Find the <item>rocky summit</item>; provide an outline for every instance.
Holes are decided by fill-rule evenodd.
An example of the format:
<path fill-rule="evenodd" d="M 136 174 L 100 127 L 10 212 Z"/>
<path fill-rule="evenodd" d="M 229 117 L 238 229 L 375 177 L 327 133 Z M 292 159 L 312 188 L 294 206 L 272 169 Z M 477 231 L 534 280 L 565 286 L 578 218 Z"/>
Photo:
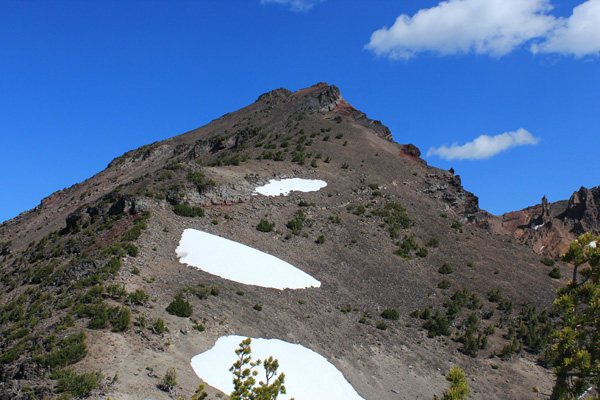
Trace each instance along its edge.
<path fill-rule="evenodd" d="M 43 199 L 39 206 L 0 225 L 0 400 L 87 397 L 98 399 L 189 399 L 202 381 L 190 365 L 192 358 L 212 348 L 220 337 L 232 335 L 279 340 L 304 346 L 329 361 L 363 399 L 428 399 L 449 388 L 445 376 L 454 365 L 463 368 L 474 399 L 537 399 L 532 387 L 549 394 L 554 378 L 541 357 L 550 340 L 553 301 L 557 287 L 565 285 L 570 269 L 556 257 L 579 232 L 598 231 L 599 189 L 582 189 L 567 201 L 542 204 L 498 217 L 479 209 L 477 197 L 463 189 L 459 175 L 427 165 L 414 144 L 396 144 L 388 127 L 352 107 L 334 86 L 321 83 L 295 92 L 279 89 L 263 94 L 253 104 L 223 116 L 198 129 L 127 152 L 111 161 L 106 169 L 87 180 Z M 191 250 L 178 248 L 184 231 L 191 229 L 233 241 L 282 260 L 320 283 L 279 290 L 207 272 L 201 266 L 227 249 L 216 246 L 194 255 L 197 267 L 180 262 Z M 315 190 L 267 196 L 255 190 L 269 183 L 293 178 L 325 182 Z M 242 269 L 238 274 L 254 275 L 251 259 L 226 255 Z M 224 394 L 207 382 L 208 398 L 223 398 Z M 165 385 L 167 372 L 175 373 L 177 384 Z M 321 398 L 335 398 L 332 391 Z"/>

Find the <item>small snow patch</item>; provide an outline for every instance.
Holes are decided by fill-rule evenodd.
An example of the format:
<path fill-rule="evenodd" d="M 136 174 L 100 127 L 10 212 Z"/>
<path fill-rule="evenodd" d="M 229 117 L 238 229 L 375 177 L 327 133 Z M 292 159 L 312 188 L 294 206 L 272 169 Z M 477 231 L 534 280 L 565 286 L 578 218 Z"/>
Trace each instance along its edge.
<path fill-rule="evenodd" d="M 311 287 L 320 287 L 320 282 L 296 267 L 278 258 L 237 242 L 204 232 L 193 229 L 185 229 L 176 252 L 181 262 L 226 279 L 245 284 L 280 289 L 301 289 Z"/>
<path fill-rule="evenodd" d="M 312 180 L 297 178 L 290 178 L 292 179 L 276 180 L 270 180 L 268 184 L 256 188 L 254 192 L 267 196 L 287 195 L 292 191 L 297 191 L 306 192 L 317 191 L 326 186 L 327 186 L 327 183 L 321 180 Z"/>
<path fill-rule="evenodd" d="M 324 357 L 313 351 L 298 344 L 294 344 L 276 339 L 253 338 L 250 346 L 252 350 L 252 360 L 265 359 L 271 356 L 279 361 L 278 373 L 285 373 L 285 386 L 288 394 L 277 397 L 283 400 L 294 398 L 298 400 L 363 400 L 335 366 L 328 362 Z M 206 383 L 226 393 L 233 392 L 232 375 L 229 369 L 237 359 L 235 352 L 241 342 L 247 338 L 242 336 L 232 335 L 219 338 L 213 348 L 192 358 L 191 365 L 196 375 Z M 264 369 L 258 367 L 257 381 L 264 380 Z"/>

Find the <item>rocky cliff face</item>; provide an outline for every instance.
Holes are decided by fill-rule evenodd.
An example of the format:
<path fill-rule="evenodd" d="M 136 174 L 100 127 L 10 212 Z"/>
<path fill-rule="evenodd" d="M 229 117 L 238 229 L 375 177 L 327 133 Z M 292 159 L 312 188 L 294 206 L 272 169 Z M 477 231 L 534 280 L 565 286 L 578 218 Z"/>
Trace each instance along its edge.
<path fill-rule="evenodd" d="M 569 243 L 585 232 L 591 232 L 596 235 L 600 234 L 600 187 L 589 189 L 582 187 L 567 200 L 550 203 L 544 195 L 540 204 L 518 211 L 507 213 L 499 217 L 488 215 L 482 218 L 483 224 L 488 226 L 494 232 L 513 235 L 520 242 L 527 245 L 540 254 L 557 258 L 568 249 Z"/>

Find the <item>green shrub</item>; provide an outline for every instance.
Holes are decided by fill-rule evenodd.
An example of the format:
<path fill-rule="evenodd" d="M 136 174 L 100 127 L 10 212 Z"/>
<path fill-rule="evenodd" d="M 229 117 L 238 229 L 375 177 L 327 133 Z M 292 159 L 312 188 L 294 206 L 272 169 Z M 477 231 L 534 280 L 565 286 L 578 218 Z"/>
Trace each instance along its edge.
<path fill-rule="evenodd" d="M 166 309 L 167 313 L 181 317 L 186 318 L 191 316 L 193 311 L 191 304 L 187 301 L 183 299 L 182 295 L 177 295 L 174 300 L 170 303 Z"/>
<path fill-rule="evenodd" d="M 104 291 L 104 289 L 102 285 L 96 285 L 89 289 L 88 291 L 83 297 L 81 301 L 84 303 L 92 303 L 97 301 L 102 295 Z"/>
<path fill-rule="evenodd" d="M 381 315 L 384 319 L 393 320 L 399 320 L 400 316 L 397 310 L 395 309 L 384 309 Z"/>
<path fill-rule="evenodd" d="M 410 259 L 410 253 L 414 250 L 420 247 L 419 246 L 414 236 L 410 235 L 411 236 L 405 236 L 401 243 L 399 248 L 393 254 L 399 255 L 406 259 Z"/>
<path fill-rule="evenodd" d="M 3 350 L 3 352 L 0 356 L 0 364 L 9 364 L 13 362 L 21 356 L 24 352 L 28 350 L 29 346 L 28 347 L 29 336 L 26 336 L 19 341 L 16 345 L 11 348 L 7 350 Z"/>
<path fill-rule="evenodd" d="M 56 393 L 66 393 L 79 398 L 87 397 L 90 395 L 91 391 L 98 387 L 99 382 L 103 377 L 101 373 L 91 372 L 81 374 L 77 374 L 73 369 L 69 368 L 58 371 L 50 375 L 50 378 L 57 380 L 57 385 L 55 389 Z"/>
<path fill-rule="evenodd" d="M 128 304 L 144 305 L 149 298 L 149 297 L 145 292 L 143 289 L 136 289 L 136 291 L 128 294 L 127 299 Z"/>
<path fill-rule="evenodd" d="M 512 312 L 514 305 L 514 304 L 512 300 L 506 298 L 502 298 L 499 303 L 497 309 L 507 314 L 513 313 Z"/>
<path fill-rule="evenodd" d="M 437 287 L 441 289 L 446 289 L 450 288 L 452 284 L 449 280 L 445 279 L 438 283 Z"/>
<path fill-rule="evenodd" d="M 554 266 L 555 264 L 555 260 L 549 257 L 544 257 L 540 259 L 540 262 L 548 266 Z"/>
<path fill-rule="evenodd" d="M 427 330 L 429 337 L 444 336 L 448 336 L 451 334 L 450 327 L 450 323 L 446 317 L 442 315 L 440 311 L 436 309 L 436 313 L 433 317 L 429 316 L 427 320 L 423 325 L 423 328 Z"/>
<path fill-rule="evenodd" d="M 106 291 L 109 296 L 116 299 L 120 299 L 122 297 L 127 295 L 127 293 L 124 284 L 118 285 L 120 284 L 111 284 L 107 286 Z"/>
<path fill-rule="evenodd" d="M 315 243 L 320 244 L 324 243 L 326 240 L 324 235 L 320 235 L 315 241 Z"/>
<path fill-rule="evenodd" d="M 301 231 L 304 226 L 312 226 L 314 221 L 306 218 L 306 213 L 300 208 L 295 214 L 295 218 L 289 221 L 286 225 L 287 228 L 291 230 L 294 235 L 300 235 Z"/>
<path fill-rule="evenodd" d="M 502 297 L 502 293 L 501 289 L 497 288 L 491 290 L 487 293 L 487 297 L 490 302 L 497 303 L 501 301 Z"/>
<path fill-rule="evenodd" d="M 261 305 L 257 303 L 257 305 L 256 303 L 253 307 L 254 310 L 258 311 L 262 311 L 263 308 L 262 305 Z"/>
<path fill-rule="evenodd" d="M 10 333 L 7 339 L 10 341 L 12 340 L 19 339 L 20 339 L 28 335 L 30 330 L 28 329 L 30 328 L 19 328 L 21 329 L 17 329 Z"/>
<path fill-rule="evenodd" d="M 207 179 L 205 175 L 198 171 L 190 171 L 187 176 L 186 179 L 196 185 L 198 190 L 201 192 L 206 188 L 210 186 L 216 186 L 216 183 L 211 179 Z M 238 165 L 239 165 L 239 161 L 235 164 L 235 160 L 232 160 L 231 164 Z"/>
<path fill-rule="evenodd" d="M 153 322 L 151 326 L 153 332 L 156 334 L 162 335 L 164 333 L 169 331 L 168 327 L 165 325 L 164 321 L 160 318 L 159 318 Z"/>
<path fill-rule="evenodd" d="M 549 274 L 550 277 L 554 279 L 560 279 L 562 276 L 560 268 L 558 266 L 554 266 L 556 267 L 553 267 Z"/>
<path fill-rule="evenodd" d="M 416 253 L 417 256 L 423 258 L 427 256 L 428 254 L 428 249 L 425 247 L 421 247 Z"/>
<path fill-rule="evenodd" d="M 462 231 L 463 224 L 459 221 L 458 220 L 454 220 L 452 224 L 451 223 L 451 228 L 456 229 Z"/>
<path fill-rule="evenodd" d="M 31 283 L 35 284 L 39 284 L 40 283 L 48 277 L 54 272 L 55 263 L 51 262 L 44 266 L 40 267 L 39 266 L 31 279 Z"/>
<path fill-rule="evenodd" d="M 382 330 L 386 330 L 388 329 L 388 325 L 384 322 L 381 322 L 376 325 L 376 327 L 377 329 Z"/>
<path fill-rule="evenodd" d="M 137 257 L 138 253 L 139 255 L 139 250 L 137 246 L 135 244 L 131 243 L 126 243 L 124 246 L 124 248 L 128 255 L 132 257 Z"/>
<path fill-rule="evenodd" d="M 272 232 L 275 226 L 275 222 L 271 223 L 267 220 L 263 219 L 262 218 L 260 222 L 257 226 L 256 229 L 261 232 Z"/>
<path fill-rule="evenodd" d="M 431 237 L 425 245 L 427 247 L 433 248 L 437 248 L 439 245 L 439 240 L 435 237 Z"/>
<path fill-rule="evenodd" d="M 383 217 L 384 222 L 387 227 L 391 237 L 394 239 L 398 238 L 400 229 L 405 229 L 409 228 L 412 222 L 408 216 L 404 207 L 399 202 L 391 202 L 385 205 L 384 210 L 374 210 L 371 214 L 378 216 Z"/>
<path fill-rule="evenodd" d="M 365 206 L 361 204 L 361 205 L 358 206 L 353 212 L 354 215 L 360 215 L 364 214 L 366 210 Z"/>
<path fill-rule="evenodd" d="M 108 311 L 105 303 L 101 303 L 94 305 L 90 306 L 86 306 L 82 311 L 85 315 L 91 318 L 87 326 L 90 329 L 104 329 L 108 324 Z"/>
<path fill-rule="evenodd" d="M 446 275 L 447 274 L 451 274 L 454 272 L 452 267 L 450 263 L 447 262 L 443 264 L 438 270 L 439 273 L 442 274 Z"/>
<path fill-rule="evenodd" d="M 122 265 L 120 259 L 115 257 L 111 258 L 107 264 L 109 274 L 116 275 L 120 270 Z"/>
<path fill-rule="evenodd" d="M 131 310 L 126 307 L 120 307 L 118 313 L 111 321 L 113 328 L 112 330 L 115 332 L 122 332 L 128 329 L 131 319 Z"/>
<path fill-rule="evenodd" d="M 82 331 L 78 334 L 75 334 L 61 340 L 56 344 L 57 350 L 51 352 L 39 357 L 35 360 L 41 364 L 53 368 L 61 368 L 79 361 L 87 355 L 87 347 L 85 341 L 86 336 Z"/>
<path fill-rule="evenodd" d="M 175 369 L 170 367 L 167 371 L 160 384 L 158 385 L 160 389 L 167 392 L 171 392 L 177 385 L 177 374 Z"/>

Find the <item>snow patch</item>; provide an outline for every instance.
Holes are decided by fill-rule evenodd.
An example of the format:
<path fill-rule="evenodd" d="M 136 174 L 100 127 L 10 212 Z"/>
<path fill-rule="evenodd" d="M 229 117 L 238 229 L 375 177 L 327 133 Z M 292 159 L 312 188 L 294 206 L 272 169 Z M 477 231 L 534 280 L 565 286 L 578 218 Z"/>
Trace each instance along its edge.
<path fill-rule="evenodd" d="M 267 196 L 287 195 L 292 191 L 297 191 L 306 192 L 317 191 L 326 186 L 327 186 L 327 183 L 321 180 L 312 180 L 297 178 L 290 178 L 292 179 L 274 180 L 270 180 L 268 184 L 256 188 L 254 192 Z"/>
<path fill-rule="evenodd" d="M 185 229 L 176 252 L 181 262 L 217 276 L 244 284 L 280 289 L 302 289 L 310 287 L 320 287 L 320 282 L 294 266 L 278 258 L 237 242 L 204 232 L 193 229 Z"/>
<path fill-rule="evenodd" d="M 533 229 L 537 231 L 537 229 L 544 226 L 544 222 L 543 224 L 534 226 Z"/>
<path fill-rule="evenodd" d="M 276 339 L 253 338 L 250 346 L 252 350 L 252 360 L 265 359 L 272 356 L 279 361 L 278 373 L 285 373 L 285 386 L 288 394 L 279 396 L 278 399 L 287 400 L 293 397 L 297 400 L 364 400 L 347 381 L 339 370 L 322 356 L 315 352 L 298 344 L 294 344 Z M 192 358 L 191 365 L 196 375 L 206 383 L 228 394 L 233 391 L 232 374 L 229 369 L 237 359 L 235 351 L 246 337 L 232 335 L 219 338 L 213 348 Z M 261 366 L 256 369 L 259 373 L 257 377 L 258 381 L 265 381 L 264 370 Z"/>

